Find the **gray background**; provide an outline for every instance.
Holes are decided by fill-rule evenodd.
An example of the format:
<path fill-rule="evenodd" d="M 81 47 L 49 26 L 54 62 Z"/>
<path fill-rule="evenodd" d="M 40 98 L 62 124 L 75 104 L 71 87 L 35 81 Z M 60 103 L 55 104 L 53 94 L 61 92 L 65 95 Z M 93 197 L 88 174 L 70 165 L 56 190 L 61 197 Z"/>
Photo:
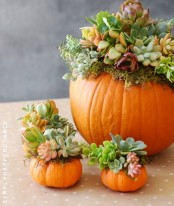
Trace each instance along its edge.
<path fill-rule="evenodd" d="M 65 38 L 65 34 L 71 34 L 76 37 L 80 37 L 80 33 L 79 28 L 88 24 L 84 19 L 84 17 L 94 15 L 101 10 L 108 10 L 113 12 L 117 11 L 122 0 L 41 0 L 0 0 L 0 102 L 15 101 L 40 99 L 51 98 L 57 98 L 68 97 L 68 88 L 69 82 L 61 79 L 63 75 L 67 70 L 57 51 L 57 47 Z M 174 0 L 142 0 L 145 8 L 149 7 L 153 17 L 166 19 L 174 17 Z"/>

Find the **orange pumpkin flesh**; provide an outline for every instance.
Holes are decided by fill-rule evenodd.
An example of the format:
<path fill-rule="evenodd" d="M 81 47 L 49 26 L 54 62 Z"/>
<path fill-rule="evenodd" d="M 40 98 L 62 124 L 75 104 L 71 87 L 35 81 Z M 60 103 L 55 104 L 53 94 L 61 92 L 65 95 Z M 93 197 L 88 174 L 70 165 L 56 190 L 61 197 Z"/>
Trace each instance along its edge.
<path fill-rule="evenodd" d="M 112 190 L 117 191 L 125 192 L 129 192 L 134 191 L 144 186 L 147 181 L 147 173 L 145 167 L 142 167 L 140 170 L 140 174 L 135 177 L 136 178 L 131 178 L 130 176 L 126 175 L 126 174 L 122 169 L 119 173 L 115 173 L 111 170 L 106 169 L 102 170 L 101 175 L 101 180 L 104 185 Z"/>
<path fill-rule="evenodd" d="M 54 187 L 61 188 L 66 188 L 75 184 L 80 178 L 82 174 L 82 165 L 79 159 L 73 159 L 69 162 L 62 164 L 64 163 L 60 163 L 52 161 L 45 164 L 43 160 L 40 160 L 36 158 L 35 158 L 31 160 L 30 165 L 30 173 L 33 179 L 38 183 L 44 186 Z"/>
<path fill-rule="evenodd" d="M 155 154 L 166 148 L 174 142 L 174 131 L 173 127 L 174 121 L 174 92 L 169 87 L 151 82 L 146 83 L 142 86 L 131 86 L 127 88 L 124 87 L 124 82 L 119 80 L 115 80 L 108 74 L 103 74 L 95 79 L 83 79 L 79 78 L 75 81 L 71 81 L 70 86 L 70 102 L 73 119 L 78 130 L 88 143 L 92 143 L 95 142 L 98 146 L 105 140 L 110 140 L 110 132 L 114 134 L 120 134 L 123 138 L 132 137 L 136 140 L 143 140 L 147 145 L 147 151 L 149 155 Z"/>

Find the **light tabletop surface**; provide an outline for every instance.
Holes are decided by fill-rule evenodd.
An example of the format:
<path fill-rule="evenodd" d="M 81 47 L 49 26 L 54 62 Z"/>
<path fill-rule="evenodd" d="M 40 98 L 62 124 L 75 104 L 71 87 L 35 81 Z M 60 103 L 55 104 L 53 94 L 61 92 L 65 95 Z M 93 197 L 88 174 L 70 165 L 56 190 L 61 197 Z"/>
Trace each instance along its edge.
<path fill-rule="evenodd" d="M 43 187 L 34 182 L 30 176 L 29 171 L 29 163 L 24 164 L 23 150 L 21 146 L 20 131 L 21 128 L 20 121 L 15 120 L 23 115 L 21 108 L 32 102 L 17 102 L 15 103 L 1 103 L 0 106 L 0 180 L 0 205 L 5 206 L 34 206 L 32 205 L 41 206 L 85 206 L 97 206 L 95 205 L 104 206 L 132 206 L 136 205 L 147 206 L 166 206 L 174 205 L 174 144 L 166 150 L 152 158 L 152 163 L 147 166 L 148 174 L 148 180 L 146 185 L 141 189 L 135 192 L 129 193 L 121 193 L 112 191 L 103 186 L 100 180 L 100 170 L 96 167 L 87 166 L 85 159 L 82 161 L 83 167 L 83 173 L 79 182 L 75 185 L 67 189 L 58 189 Z M 72 121 L 69 103 L 69 99 L 57 99 L 56 102 L 61 115 L 68 118 L 72 123 Z M 78 140 L 82 141 L 81 135 L 76 135 Z"/>

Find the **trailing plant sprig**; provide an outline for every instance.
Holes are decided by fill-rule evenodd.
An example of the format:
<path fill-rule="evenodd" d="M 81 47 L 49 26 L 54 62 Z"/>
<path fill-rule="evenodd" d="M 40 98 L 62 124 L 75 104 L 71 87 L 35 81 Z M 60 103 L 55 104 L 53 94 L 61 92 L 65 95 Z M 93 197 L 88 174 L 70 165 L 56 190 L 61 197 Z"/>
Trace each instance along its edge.
<path fill-rule="evenodd" d="M 106 169 L 110 169 L 117 174 L 120 170 L 124 170 L 129 176 L 133 177 L 138 174 L 139 170 L 142 166 L 148 162 L 147 157 L 146 158 L 147 152 L 143 150 L 147 147 L 146 146 L 143 141 L 136 141 L 132 138 L 128 138 L 124 141 L 121 136 L 117 135 L 115 136 L 111 134 L 112 140 L 110 141 L 104 141 L 103 144 L 98 147 L 95 143 L 83 147 L 83 153 L 85 157 L 89 158 L 88 163 L 89 165 L 93 165 L 98 164 L 101 170 Z"/>

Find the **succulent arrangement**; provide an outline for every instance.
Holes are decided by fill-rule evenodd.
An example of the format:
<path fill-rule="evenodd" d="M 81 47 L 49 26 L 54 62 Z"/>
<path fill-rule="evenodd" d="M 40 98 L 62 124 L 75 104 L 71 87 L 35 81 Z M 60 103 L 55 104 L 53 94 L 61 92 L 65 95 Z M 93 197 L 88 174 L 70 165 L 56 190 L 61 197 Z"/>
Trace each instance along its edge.
<path fill-rule="evenodd" d="M 82 39 L 77 39 L 69 35 L 66 36 L 66 40 L 60 45 L 59 49 L 62 57 L 68 65 L 70 72 L 64 75 L 64 79 L 70 79 L 74 80 L 79 76 L 86 78 L 92 76 L 96 76 L 102 73 L 110 73 L 116 79 L 121 79 L 132 84 L 141 84 L 145 81 L 153 80 L 152 81 L 168 83 L 169 85 L 174 82 L 173 75 L 174 51 L 174 37 L 172 31 L 174 24 L 174 18 L 168 21 L 160 19 L 156 20 L 150 17 L 149 9 L 145 10 L 142 4 L 137 0 L 126 0 L 120 7 L 119 11 L 115 13 L 111 13 L 107 11 L 101 11 L 94 17 L 89 17 L 85 19 L 93 25 L 80 28 L 82 35 Z"/>
<path fill-rule="evenodd" d="M 140 172 L 140 168 L 144 166 L 144 165 L 148 163 L 147 152 L 143 150 L 147 147 L 146 146 L 143 141 L 136 141 L 132 138 L 130 138 L 130 137 L 125 140 L 123 140 L 121 136 L 117 135 L 115 136 L 111 134 L 112 140 L 110 141 L 105 141 L 104 140 L 103 145 L 98 146 L 94 143 L 90 144 L 92 145 L 83 146 L 83 152 L 84 156 L 88 158 L 88 163 L 89 165 L 93 165 L 98 164 L 101 170 L 108 169 L 112 170 L 114 173 L 118 173 L 122 170 L 129 176 L 133 178 L 135 178 Z"/>
<path fill-rule="evenodd" d="M 43 102 L 36 105 L 27 105 L 23 110 L 27 112 L 25 116 L 21 118 L 21 120 L 23 127 L 22 137 L 23 147 L 27 158 L 36 157 L 45 161 L 46 162 L 53 160 L 58 161 L 62 161 L 64 162 L 71 158 L 81 158 L 81 147 L 77 141 L 73 141 L 74 135 L 75 137 L 76 132 L 72 124 L 68 122 L 67 118 L 63 118 L 59 115 L 59 111 L 54 101 L 52 100 L 48 100 L 45 102 Z"/>

